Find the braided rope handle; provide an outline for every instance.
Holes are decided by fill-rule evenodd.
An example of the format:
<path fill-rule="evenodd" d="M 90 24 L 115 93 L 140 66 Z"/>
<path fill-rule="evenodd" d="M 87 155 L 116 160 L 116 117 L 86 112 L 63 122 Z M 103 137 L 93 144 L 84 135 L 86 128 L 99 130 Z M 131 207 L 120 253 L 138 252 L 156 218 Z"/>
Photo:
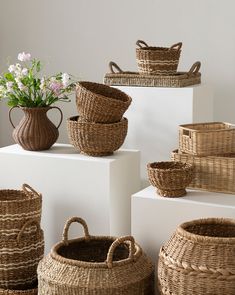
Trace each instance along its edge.
<path fill-rule="evenodd" d="M 137 40 L 136 43 L 136 44 L 139 48 L 148 47 L 149 47 L 147 43 L 145 41 L 141 40 Z"/>
<path fill-rule="evenodd" d="M 8 113 L 9 120 L 13 128 L 15 129 L 15 126 L 12 120 L 11 114 L 13 110 L 13 109 L 18 108 L 20 107 L 18 106 L 13 106 L 15 107 L 11 107 Z"/>
<path fill-rule="evenodd" d="M 68 232 L 71 225 L 71 224 L 75 222 L 81 224 L 83 227 L 84 231 L 85 239 L 89 240 L 90 238 L 90 236 L 87 224 L 84 219 L 83 219 L 79 217 L 71 217 L 65 224 L 62 237 L 62 240 L 67 246 L 68 242 Z"/>
<path fill-rule="evenodd" d="M 108 268 L 112 268 L 113 266 L 113 257 L 115 250 L 119 245 L 124 243 L 125 242 L 129 242 L 129 255 L 128 259 L 129 259 L 132 261 L 134 261 L 135 247 L 135 241 L 133 237 L 131 236 L 122 236 L 124 237 L 117 238 L 111 245 L 108 252 L 106 261 Z"/>
<path fill-rule="evenodd" d="M 22 188 L 23 192 L 27 194 L 27 195 L 31 197 L 31 193 L 34 195 L 38 197 L 41 197 L 42 196 L 41 193 L 39 193 L 35 190 L 29 185 L 24 183 L 22 186 Z"/>
<path fill-rule="evenodd" d="M 199 61 L 198 61 L 194 63 L 191 67 L 188 73 L 188 76 L 190 76 L 199 72 L 201 66 L 201 62 Z"/>
<path fill-rule="evenodd" d="M 59 111 L 60 115 L 60 120 L 57 126 L 56 125 L 57 130 L 60 126 L 63 120 L 63 114 L 60 108 L 55 106 L 51 106 L 49 110 L 53 109 L 57 109 Z"/>
<path fill-rule="evenodd" d="M 176 49 L 177 51 L 181 51 L 180 50 L 182 47 L 182 42 L 178 42 L 178 43 L 172 45 L 169 49 L 169 50 Z"/>
<path fill-rule="evenodd" d="M 115 62 L 111 61 L 109 64 L 109 66 L 111 73 L 117 73 L 117 72 L 114 71 L 114 67 L 118 72 L 119 73 L 122 73 L 123 71 L 121 69 Z"/>
<path fill-rule="evenodd" d="M 33 220 L 28 220 L 22 227 L 20 231 L 17 236 L 17 242 L 19 243 L 25 230 L 29 225 L 34 225 L 32 224 L 36 225 L 37 229 L 36 233 L 38 233 L 39 232 L 41 228 L 40 229 L 40 224 L 37 220 L 31 219 Z"/>

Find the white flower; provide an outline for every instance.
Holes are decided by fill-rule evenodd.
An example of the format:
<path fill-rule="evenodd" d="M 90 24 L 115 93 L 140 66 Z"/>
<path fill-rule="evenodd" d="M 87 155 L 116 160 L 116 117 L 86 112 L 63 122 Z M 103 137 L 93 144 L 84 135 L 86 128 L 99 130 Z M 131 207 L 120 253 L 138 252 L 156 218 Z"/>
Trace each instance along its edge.
<path fill-rule="evenodd" d="M 23 76 L 27 76 L 28 74 L 28 69 L 27 68 L 23 68 L 21 72 Z"/>
<path fill-rule="evenodd" d="M 10 65 L 8 68 L 9 72 L 12 72 L 10 73 L 15 72 L 16 68 L 16 66 L 14 65 Z"/>
<path fill-rule="evenodd" d="M 66 88 L 69 84 L 69 80 L 70 78 L 68 74 L 67 73 L 63 73 L 62 76 L 62 83 L 64 88 Z"/>
<path fill-rule="evenodd" d="M 19 53 L 18 56 L 18 60 L 19 60 L 23 62 L 30 61 L 31 57 L 31 54 L 29 53 L 21 52 L 23 53 Z"/>
<path fill-rule="evenodd" d="M 50 82 L 55 82 L 56 81 L 56 77 L 51 77 L 50 80 Z"/>
<path fill-rule="evenodd" d="M 0 98 L 6 96 L 6 88 L 2 85 L 0 85 Z"/>
<path fill-rule="evenodd" d="M 6 84 L 7 90 L 8 93 L 12 93 L 13 91 L 13 87 L 14 83 L 10 81 L 11 82 L 7 82 Z"/>
<path fill-rule="evenodd" d="M 46 83 L 45 82 L 45 78 L 43 77 L 40 82 L 40 89 L 43 90 L 45 89 Z"/>
<path fill-rule="evenodd" d="M 25 90 L 25 87 L 22 82 L 18 82 L 17 84 L 19 89 L 22 91 Z"/>

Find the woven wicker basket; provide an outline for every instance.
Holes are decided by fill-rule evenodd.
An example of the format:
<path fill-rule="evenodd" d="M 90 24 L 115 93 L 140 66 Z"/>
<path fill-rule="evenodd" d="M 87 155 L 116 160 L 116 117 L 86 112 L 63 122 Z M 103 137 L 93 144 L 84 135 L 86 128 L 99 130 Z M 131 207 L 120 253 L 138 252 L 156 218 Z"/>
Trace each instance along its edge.
<path fill-rule="evenodd" d="M 20 230 L 27 220 L 32 219 L 36 219 L 40 223 L 41 218 L 42 200 L 42 196 L 27 184 L 23 184 L 22 190 L 0 190 L 0 231 L 1 237 L 9 238 L 18 234 Z M 27 230 L 32 232 L 36 230 L 35 226 L 31 227 Z"/>
<path fill-rule="evenodd" d="M 0 295 L 37 295 L 38 293 L 37 285 L 37 281 L 35 281 L 29 288 L 25 289 L 17 289 L 13 290 L 5 289 L 0 289 Z"/>
<path fill-rule="evenodd" d="M 235 153 L 235 125 L 229 123 L 217 122 L 212 122 L 210 123 L 202 123 L 181 125 L 179 128 L 179 148 L 180 152 L 188 153 L 193 155 L 204 156 L 209 156 L 223 154 Z"/>
<path fill-rule="evenodd" d="M 172 75 L 176 74 L 178 66 L 181 50 L 182 44 L 181 42 L 173 45 L 169 48 L 161 47 L 156 47 L 148 46 L 143 40 L 139 40 L 135 43 L 139 48 L 136 49 L 136 56 L 138 68 L 140 74 L 157 75 Z"/>
<path fill-rule="evenodd" d="M 186 191 L 185 189 L 192 180 L 194 176 L 194 169 L 193 165 L 177 162 L 156 162 L 147 164 L 148 174 L 149 180 L 152 185 L 157 188 L 157 193 L 164 197 L 180 197 L 186 195 Z"/>
<path fill-rule="evenodd" d="M 122 118 L 123 115 L 128 108 L 131 102 L 131 98 L 126 94 L 120 90 L 106 85 L 90 82 L 78 82 L 76 90 L 76 102 L 79 115 L 85 119 L 91 122 L 100 123 L 112 123 L 119 122 Z"/>
<path fill-rule="evenodd" d="M 50 254 L 39 263 L 38 272 L 39 288 L 39 295 L 63 295 L 67 294 L 74 295 L 135 295 L 153 295 L 153 266 L 149 258 L 145 255 L 140 247 L 135 243 L 134 238 L 129 236 L 120 238 L 101 236 L 90 236 L 85 221 L 80 218 L 72 217 L 66 224 L 63 235 L 63 241 L 54 246 Z M 83 225 L 85 233 L 85 237 L 71 240 L 68 240 L 68 230 L 72 222 L 77 222 Z"/>
<path fill-rule="evenodd" d="M 111 155 L 115 151 L 119 149 L 123 143 L 127 134 L 128 125 L 128 121 L 125 117 L 119 123 L 108 124 L 92 123 L 80 120 L 78 122 L 78 116 L 74 116 L 67 120 L 67 125 L 68 133 L 71 144 L 83 153 L 92 156 L 102 156 Z"/>
<path fill-rule="evenodd" d="M 181 162 L 193 164 L 195 168 L 195 177 L 189 185 L 190 188 L 211 191 L 235 194 L 235 154 L 228 155 L 200 157 L 186 154 L 181 154 L 176 150 L 172 152 L 171 160 L 175 161 L 179 161 Z"/>
<path fill-rule="evenodd" d="M 107 73 L 104 78 L 104 84 L 112 86 L 130 86 L 153 87 L 184 87 L 202 83 L 201 82 L 201 74 L 199 71 L 202 64 L 198 61 L 193 64 L 188 72 L 178 72 L 173 75 L 148 75 L 140 74 L 136 72 L 122 71 L 116 63 L 112 62 L 109 63 L 110 73 Z M 114 67 L 116 70 L 115 72 Z"/>
<path fill-rule="evenodd" d="M 163 295 L 167 295 L 171 294 L 178 295 L 201 295 L 208 294 L 219 295 L 223 294 L 230 295 L 235 295 L 235 220 L 229 219 L 220 219 L 212 218 L 210 219 L 196 220 L 182 224 L 178 228 L 169 241 L 163 247 L 160 251 L 158 269 L 158 277 L 160 290 Z"/>
<path fill-rule="evenodd" d="M 26 289 L 31 287 L 33 282 L 35 282 L 37 278 L 37 274 L 36 271 L 38 263 L 42 258 L 44 253 L 44 241 L 43 232 L 40 228 L 40 225 L 37 220 L 28 220 L 24 225 L 20 231 L 19 234 L 14 237 L 16 238 L 0 238 L 0 288 L 7 289 Z M 32 225 L 36 225 L 37 229 L 36 233 L 27 233 L 27 228 Z"/>

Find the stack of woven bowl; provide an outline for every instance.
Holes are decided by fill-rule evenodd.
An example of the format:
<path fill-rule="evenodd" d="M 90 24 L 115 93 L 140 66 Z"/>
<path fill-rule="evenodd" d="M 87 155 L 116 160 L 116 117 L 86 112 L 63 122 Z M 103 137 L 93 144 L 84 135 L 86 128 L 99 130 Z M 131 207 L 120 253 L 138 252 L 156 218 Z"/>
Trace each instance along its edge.
<path fill-rule="evenodd" d="M 82 153 L 92 156 L 106 156 L 111 154 L 115 151 L 120 148 L 124 141 L 127 134 L 128 124 L 128 120 L 122 116 L 131 103 L 131 98 L 123 92 L 115 88 L 102 84 L 90 82 L 81 82 L 77 84 L 76 93 L 76 103 L 79 116 L 70 117 L 67 121 L 67 125 L 70 142 Z"/>
<path fill-rule="evenodd" d="M 42 203 L 42 196 L 28 185 L 24 184 L 21 190 L 0 190 L 0 229 L 1 233 L 0 244 L 0 295 L 37 295 L 37 266 L 39 262 L 43 257 L 44 251 L 44 238 L 42 229 L 40 227 Z"/>

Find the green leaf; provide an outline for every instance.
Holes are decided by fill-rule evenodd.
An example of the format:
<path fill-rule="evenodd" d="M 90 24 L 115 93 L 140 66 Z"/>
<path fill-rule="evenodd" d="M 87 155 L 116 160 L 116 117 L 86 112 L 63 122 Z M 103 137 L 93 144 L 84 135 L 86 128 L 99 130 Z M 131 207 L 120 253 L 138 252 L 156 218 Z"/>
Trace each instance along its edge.
<path fill-rule="evenodd" d="M 36 64 L 36 71 L 39 72 L 40 72 L 41 68 L 41 64 L 39 60 Z"/>
<path fill-rule="evenodd" d="M 12 74 L 10 73 L 5 73 L 4 76 L 6 79 L 6 80 L 10 81 L 14 81 L 14 78 Z"/>

